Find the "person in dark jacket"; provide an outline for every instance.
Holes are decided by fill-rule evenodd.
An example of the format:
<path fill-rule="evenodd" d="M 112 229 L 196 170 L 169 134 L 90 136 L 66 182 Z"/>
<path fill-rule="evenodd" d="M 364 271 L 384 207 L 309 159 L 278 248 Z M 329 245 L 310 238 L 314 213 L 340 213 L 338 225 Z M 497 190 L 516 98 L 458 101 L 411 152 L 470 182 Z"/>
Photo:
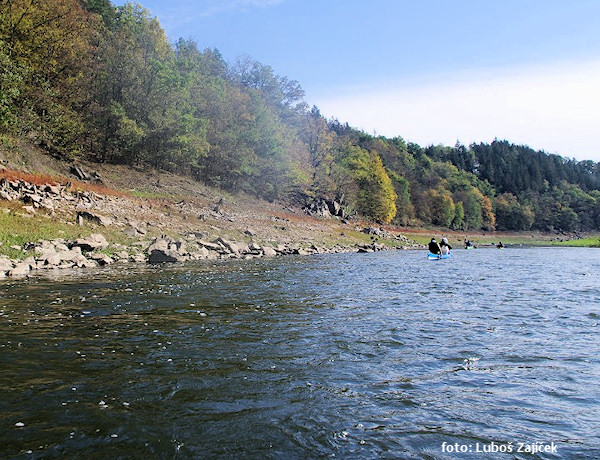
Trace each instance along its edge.
<path fill-rule="evenodd" d="M 435 239 L 436 238 L 432 238 L 428 246 L 429 252 L 433 254 L 439 255 L 441 254 L 441 250 L 440 246 Z"/>

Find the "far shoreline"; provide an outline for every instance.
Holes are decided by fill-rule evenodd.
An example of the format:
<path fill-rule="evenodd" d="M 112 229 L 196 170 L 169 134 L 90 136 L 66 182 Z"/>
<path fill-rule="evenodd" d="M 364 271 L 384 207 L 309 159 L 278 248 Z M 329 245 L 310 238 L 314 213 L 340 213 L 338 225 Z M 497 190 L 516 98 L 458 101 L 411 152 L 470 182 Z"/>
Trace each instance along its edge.
<path fill-rule="evenodd" d="M 36 154 L 37 170 L 55 173 L 30 173 L 0 166 L 0 277 L 25 277 L 40 269 L 96 267 L 115 263 L 182 262 L 190 260 L 269 257 L 294 254 L 304 255 L 344 252 L 371 252 L 400 249 L 424 249 L 431 238 L 447 237 L 454 249 L 464 248 L 464 240 L 471 240 L 476 247 L 493 247 L 501 241 L 506 246 L 550 246 L 600 247 L 600 233 L 474 231 L 383 225 L 359 219 L 312 215 L 300 206 L 264 201 L 245 194 L 233 194 L 205 186 L 190 178 L 158 170 L 146 170 L 102 164 L 78 165 L 79 171 L 93 167 L 93 182 L 69 179 L 69 165 Z"/>

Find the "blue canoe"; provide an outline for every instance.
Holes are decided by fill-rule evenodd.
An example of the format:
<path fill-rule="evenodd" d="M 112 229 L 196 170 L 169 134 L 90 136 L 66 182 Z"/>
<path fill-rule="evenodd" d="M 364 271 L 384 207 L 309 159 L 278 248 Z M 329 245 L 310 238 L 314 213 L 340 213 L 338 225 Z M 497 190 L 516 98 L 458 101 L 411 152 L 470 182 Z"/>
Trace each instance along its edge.
<path fill-rule="evenodd" d="M 447 259 L 451 258 L 451 253 L 446 254 L 442 255 L 432 254 L 434 253 L 429 253 L 428 255 L 428 259 L 430 260 L 434 260 Z"/>

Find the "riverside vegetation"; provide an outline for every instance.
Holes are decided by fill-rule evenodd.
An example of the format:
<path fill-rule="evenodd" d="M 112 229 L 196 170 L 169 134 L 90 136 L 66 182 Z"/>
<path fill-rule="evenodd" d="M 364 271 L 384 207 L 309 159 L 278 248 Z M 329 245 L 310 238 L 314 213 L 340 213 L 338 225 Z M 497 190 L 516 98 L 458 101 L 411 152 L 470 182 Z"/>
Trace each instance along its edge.
<path fill-rule="evenodd" d="M 236 258 L 275 257 L 280 255 L 343 252 L 371 252 L 392 248 L 406 249 L 420 246 L 396 230 L 370 226 L 355 219 L 347 220 L 341 217 L 310 216 L 316 211 L 270 203 L 246 194 L 230 195 L 187 178 L 162 171 L 142 171 L 122 166 L 102 165 L 102 174 L 88 175 L 81 166 L 74 167 L 37 152 L 15 156 L 18 162 L 25 158 L 36 167 L 54 171 L 52 175 L 24 173 L 5 167 L 0 168 L 0 277 L 20 277 L 32 275 L 35 270 L 50 270 L 97 267 L 117 263 L 146 262 L 155 263 Z M 76 180 L 74 176 L 83 174 L 89 177 L 87 181 Z M 109 185 L 98 185 L 101 176 Z M 4 162 L 13 165 L 5 157 Z"/>
<path fill-rule="evenodd" d="M 527 233 L 463 232 L 376 225 L 344 214 L 338 202 L 316 201 L 303 208 L 277 203 L 271 203 L 247 194 L 227 194 L 221 190 L 205 186 L 190 178 L 158 170 L 140 169 L 123 166 L 88 164 L 85 168 L 56 160 L 36 150 L 30 149 L 11 156 L 1 151 L 0 160 L 11 167 L 0 167 L 0 277 L 25 277 L 33 274 L 64 269 L 97 267 L 119 263 L 155 263 L 237 258 L 274 257 L 283 255 L 352 252 L 372 252 L 388 249 L 408 249 L 423 248 L 432 232 L 445 231 L 454 240 L 470 239 L 480 246 L 491 245 L 497 237 L 510 244 L 541 244 L 598 245 L 598 238 L 584 239 L 577 233 L 562 236 Z M 33 174 L 15 170 L 17 165 L 46 172 Z M 87 166 L 97 166 L 103 173 L 87 174 Z"/>
<path fill-rule="evenodd" d="M 171 44 L 159 22 L 140 5 L 131 3 L 116 7 L 108 0 L 0 0 L 0 151 L 9 169 L 61 175 L 61 205 L 44 188 L 27 191 L 33 185 L 49 185 L 52 181 L 35 180 L 2 185 L 10 200 L 2 203 L 13 228 L 50 229 L 42 215 L 55 220 L 68 243 L 90 235 L 88 227 L 72 226 L 77 220 L 77 207 L 98 206 L 97 213 L 121 216 L 102 233 L 125 248 L 141 235 L 122 232 L 129 216 L 136 228 L 155 238 L 170 232 L 176 243 L 167 243 L 167 250 L 183 247 L 179 237 L 205 223 L 212 236 L 220 236 L 234 211 L 278 219 L 277 224 L 288 231 L 306 208 L 322 215 L 335 215 L 340 228 L 321 222 L 309 224 L 322 228 L 331 247 L 342 232 L 341 245 L 371 244 L 373 235 L 355 235 L 359 220 L 412 228 L 435 226 L 445 232 L 518 231 L 552 232 L 560 240 L 600 229 L 600 164 L 590 161 L 579 162 L 496 139 L 489 144 L 422 147 L 403 139 L 371 135 L 321 115 L 317 107 L 307 107 L 300 83 L 277 75 L 271 67 L 246 57 L 229 64 L 214 47 L 202 50 L 194 41 L 180 39 Z M 287 235 L 280 229 L 280 235 L 260 235 L 270 247 L 282 243 L 311 247 L 310 237 L 319 245 L 319 231 Z M 22 259 L 22 248 L 35 239 L 6 233 L 2 250 L 11 258 Z M 26 163 L 47 154 L 63 165 L 42 169 Z M 241 224 L 235 224 L 229 239 L 254 243 Z M 109 189 L 91 189 L 98 178 L 81 176 L 84 171 L 97 171 Z M 33 220 L 14 203 L 24 199 L 37 215 Z M 110 246 L 101 250 L 110 258 L 123 251 Z M 70 167 L 76 162 L 87 166 L 72 176 Z M 195 239 L 186 257 L 195 252 Z M 256 255 L 256 247 L 244 255 Z M 340 223 L 350 217 L 352 225 Z M 147 216 L 139 216 L 137 205 Z M 77 176 L 85 185 L 73 182 Z"/>

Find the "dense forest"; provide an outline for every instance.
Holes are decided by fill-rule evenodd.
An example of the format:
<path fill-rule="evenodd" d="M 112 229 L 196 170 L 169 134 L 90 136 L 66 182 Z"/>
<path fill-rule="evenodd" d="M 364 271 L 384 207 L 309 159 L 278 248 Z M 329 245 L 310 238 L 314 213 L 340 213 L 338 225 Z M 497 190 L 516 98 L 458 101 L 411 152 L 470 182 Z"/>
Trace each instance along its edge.
<path fill-rule="evenodd" d="M 217 49 L 202 47 L 190 40 L 169 41 L 156 18 L 137 3 L 116 7 L 108 0 L 0 0 L 0 143 L 5 144 L 25 138 L 53 155 L 68 160 L 84 157 L 89 160 L 160 168 L 192 176 L 203 183 L 231 191 L 244 191 L 269 200 L 295 201 L 327 196 L 342 201 L 347 212 L 381 222 L 405 225 L 433 225 L 456 229 L 572 231 L 600 229 L 600 163 L 572 160 L 495 139 L 491 144 L 422 147 L 399 138 L 375 137 L 341 122 L 323 117 L 317 107 L 307 107 L 300 83 L 275 74 L 272 68 L 249 58 L 242 58 L 227 64 Z"/>

